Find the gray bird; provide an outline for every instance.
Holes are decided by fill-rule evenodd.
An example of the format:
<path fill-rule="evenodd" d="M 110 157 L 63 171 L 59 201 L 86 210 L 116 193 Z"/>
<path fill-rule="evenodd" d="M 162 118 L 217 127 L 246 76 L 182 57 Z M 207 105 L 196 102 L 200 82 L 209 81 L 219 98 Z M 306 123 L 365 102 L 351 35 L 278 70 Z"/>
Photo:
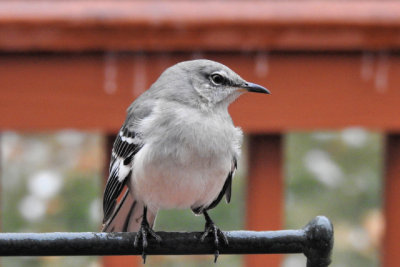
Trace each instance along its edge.
<path fill-rule="evenodd" d="M 220 240 L 228 245 L 227 237 L 213 222 L 207 212 L 218 204 L 224 196 L 229 204 L 231 197 L 232 178 L 236 169 L 242 141 L 242 130 L 234 126 L 228 111 L 228 105 L 246 91 L 269 94 L 270 92 L 262 86 L 246 81 L 226 66 L 210 60 L 193 60 L 179 63 L 165 70 L 153 85 L 132 103 L 127 111 L 127 117 L 116 138 L 112 151 L 109 175 L 103 198 L 104 217 L 103 222 L 103 232 L 137 232 L 134 243 L 135 248 L 141 246 L 143 261 L 146 256 L 145 251 L 148 244 L 148 235 L 160 242 L 160 237 L 154 232 L 153 227 L 157 212 L 161 209 L 183 209 L 190 208 L 196 214 L 203 214 L 206 220 L 204 233 L 201 238 L 202 242 L 209 234 L 214 238 L 215 254 L 215 261 L 217 260 Z M 127 189 L 117 205 L 117 199 L 126 186 Z"/>

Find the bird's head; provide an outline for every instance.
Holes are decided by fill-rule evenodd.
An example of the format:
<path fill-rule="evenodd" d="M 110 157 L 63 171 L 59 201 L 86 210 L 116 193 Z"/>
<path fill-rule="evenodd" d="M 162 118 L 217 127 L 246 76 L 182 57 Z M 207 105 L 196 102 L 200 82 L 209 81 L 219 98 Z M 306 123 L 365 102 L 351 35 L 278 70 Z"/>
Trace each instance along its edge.
<path fill-rule="evenodd" d="M 181 62 L 171 67 L 164 72 L 156 83 L 162 84 L 162 88 L 169 88 L 165 92 L 165 96 L 176 101 L 180 101 L 190 105 L 205 106 L 209 108 L 214 108 L 218 106 L 227 106 L 238 97 L 245 92 L 252 92 L 270 94 L 267 89 L 259 85 L 252 83 L 246 81 L 228 67 L 220 63 L 214 61 L 202 59 L 203 60 L 194 60 Z"/>

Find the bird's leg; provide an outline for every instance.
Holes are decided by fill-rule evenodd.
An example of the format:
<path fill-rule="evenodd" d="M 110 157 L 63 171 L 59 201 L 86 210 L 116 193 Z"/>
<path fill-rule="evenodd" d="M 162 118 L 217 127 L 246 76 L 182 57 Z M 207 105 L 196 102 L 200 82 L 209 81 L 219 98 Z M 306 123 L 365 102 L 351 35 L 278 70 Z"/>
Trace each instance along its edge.
<path fill-rule="evenodd" d="M 157 242 L 161 242 L 161 237 L 155 233 L 155 232 L 150 226 L 147 220 L 147 207 L 145 206 L 143 210 L 143 214 L 141 224 L 141 226 L 136 235 L 134 241 L 134 247 L 138 249 L 139 244 L 139 240 L 142 239 L 142 253 L 143 263 L 147 262 L 146 261 L 146 255 L 145 251 L 148 245 L 147 236 L 149 235 L 153 237 Z"/>
<path fill-rule="evenodd" d="M 214 262 L 216 262 L 219 255 L 219 242 L 220 244 L 219 238 L 221 238 L 224 244 L 228 246 L 228 240 L 226 236 L 214 223 L 206 211 L 203 212 L 206 222 L 205 226 L 205 230 L 201 238 L 202 243 L 208 235 L 211 234 L 213 239 L 214 239 L 215 253 L 214 252 L 215 259 L 214 257 Z"/>

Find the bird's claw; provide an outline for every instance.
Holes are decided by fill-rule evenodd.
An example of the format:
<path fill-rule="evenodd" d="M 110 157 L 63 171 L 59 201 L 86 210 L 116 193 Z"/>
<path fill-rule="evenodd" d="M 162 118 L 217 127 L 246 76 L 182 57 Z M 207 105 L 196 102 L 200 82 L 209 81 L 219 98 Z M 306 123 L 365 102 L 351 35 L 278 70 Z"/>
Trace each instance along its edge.
<path fill-rule="evenodd" d="M 205 239 L 209 234 L 212 234 L 214 239 L 215 252 L 214 255 L 214 263 L 216 263 L 219 255 L 219 249 L 220 243 L 219 239 L 221 238 L 224 244 L 227 245 L 229 243 L 227 238 L 225 234 L 213 223 L 207 223 L 205 229 L 205 230 L 200 239 L 203 243 Z"/>
<path fill-rule="evenodd" d="M 134 242 L 134 247 L 137 248 L 139 247 L 139 241 L 141 238 L 142 242 L 142 254 L 143 264 L 147 263 L 146 262 L 146 253 L 145 251 L 148 245 L 148 241 L 147 239 L 148 235 L 149 235 L 154 238 L 157 242 L 161 242 L 161 237 L 155 233 L 155 231 L 150 227 L 148 223 L 142 223 L 142 224 L 135 237 Z"/>

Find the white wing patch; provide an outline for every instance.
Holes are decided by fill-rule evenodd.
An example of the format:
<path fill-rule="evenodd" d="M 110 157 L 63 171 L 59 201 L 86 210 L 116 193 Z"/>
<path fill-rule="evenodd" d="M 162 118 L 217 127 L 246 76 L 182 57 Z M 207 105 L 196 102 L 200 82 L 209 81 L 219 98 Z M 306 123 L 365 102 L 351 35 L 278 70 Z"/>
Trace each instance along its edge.
<path fill-rule="evenodd" d="M 135 138 L 129 137 L 124 136 L 124 134 L 121 130 L 119 133 L 119 134 L 121 138 L 121 140 L 124 142 L 128 142 L 126 143 L 131 144 L 135 142 Z"/>
<path fill-rule="evenodd" d="M 131 165 L 124 165 L 124 163 L 122 159 L 117 159 L 119 162 L 119 166 L 118 181 L 121 182 L 126 178 L 131 170 Z"/>

